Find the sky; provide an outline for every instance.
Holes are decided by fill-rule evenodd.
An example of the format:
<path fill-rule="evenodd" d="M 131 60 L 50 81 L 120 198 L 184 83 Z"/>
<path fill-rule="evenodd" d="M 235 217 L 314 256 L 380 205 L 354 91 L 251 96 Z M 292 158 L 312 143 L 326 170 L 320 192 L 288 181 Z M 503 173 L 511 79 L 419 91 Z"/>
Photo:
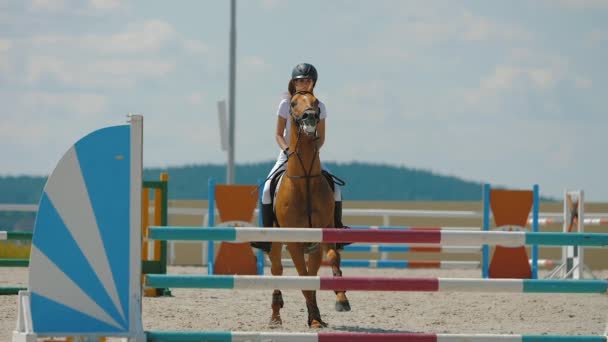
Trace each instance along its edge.
<path fill-rule="evenodd" d="M 279 150 L 274 139 L 276 108 L 287 87 L 293 66 L 301 62 L 313 63 L 320 74 L 315 93 L 328 106 L 326 141 L 321 153 L 321 160 L 339 162 L 359 161 L 413 168 L 514 189 L 530 189 L 538 183 L 542 195 L 562 198 L 564 189 L 584 189 L 586 200 L 608 202 L 607 113 L 605 100 L 608 90 L 608 0 L 427 1 L 237 0 L 236 140 L 235 157 L 237 164 L 274 160 Z M 220 144 L 217 102 L 228 97 L 230 1 L 13 0 L 0 0 L 0 175 L 48 175 L 64 153 L 79 138 L 98 128 L 125 123 L 128 112 L 144 115 L 144 167 L 226 163 L 227 157 Z"/>

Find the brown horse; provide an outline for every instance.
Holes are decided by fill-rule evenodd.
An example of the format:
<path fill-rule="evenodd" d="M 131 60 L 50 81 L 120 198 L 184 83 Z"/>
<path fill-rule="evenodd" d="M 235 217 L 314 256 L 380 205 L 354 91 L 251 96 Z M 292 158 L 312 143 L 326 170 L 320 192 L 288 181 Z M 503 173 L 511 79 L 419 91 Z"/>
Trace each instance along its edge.
<path fill-rule="evenodd" d="M 319 228 L 334 227 L 334 197 L 331 187 L 321 172 L 321 165 L 317 143 L 317 125 L 320 120 L 319 102 L 311 92 L 297 92 L 291 98 L 291 127 L 289 151 L 291 151 L 285 172 L 276 196 L 276 219 L 281 227 Z M 285 243 L 300 276 L 316 276 L 321 265 L 324 251 L 335 276 L 343 276 L 340 267 L 340 257 L 335 244 L 320 244 L 300 243 Z M 302 291 L 306 300 L 309 327 L 320 328 L 328 325 L 322 321 L 316 299 L 316 291 Z M 282 275 L 283 271 L 281 261 L 282 243 L 273 243 L 269 256 L 271 263 L 271 271 L 273 275 Z M 281 324 L 280 311 L 283 305 L 282 293 L 276 289 L 273 293 L 271 324 Z M 350 311 L 350 306 L 344 291 L 337 291 L 336 311 Z M 305 253 L 309 255 L 305 261 Z"/>

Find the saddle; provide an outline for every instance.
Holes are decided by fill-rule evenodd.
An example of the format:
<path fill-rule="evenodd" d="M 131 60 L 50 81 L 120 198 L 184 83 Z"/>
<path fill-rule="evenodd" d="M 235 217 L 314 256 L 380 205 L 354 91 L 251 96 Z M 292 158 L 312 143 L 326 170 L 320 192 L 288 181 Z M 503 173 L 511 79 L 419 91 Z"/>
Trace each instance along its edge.
<path fill-rule="evenodd" d="M 272 207 L 274 208 L 274 203 L 276 192 L 279 186 L 280 181 L 282 177 L 286 170 L 282 170 L 275 173 L 272 178 L 270 184 L 270 194 Z M 336 182 L 334 181 L 335 177 L 330 173 L 324 170 L 320 171 L 329 184 L 331 188 L 332 192 L 335 192 L 335 186 Z M 279 225 L 274 215 L 273 220 L 276 226 L 279 227 Z"/>
<path fill-rule="evenodd" d="M 280 227 L 276 218 L 276 213 L 274 210 L 274 199 L 282 177 L 286 170 L 282 170 L 273 175 L 270 184 L 270 191 L 271 203 L 273 210 L 273 222 L 276 227 Z M 335 184 L 341 185 L 345 185 L 345 182 L 328 172 L 324 170 L 320 171 L 327 181 L 331 188 L 332 192 L 335 192 Z M 315 250 L 320 245 L 317 243 L 313 243 L 305 249 L 307 254 Z M 335 243 L 337 249 L 343 249 L 345 245 L 350 245 L 352 242 L 347 242 L 343 243 Z M 350 228 L 347 226 L 342 226 L 338 228 Z M 341 219 L 341 209 L 339 215 Z M 337 223 L 341 220 L 336 219 Z M 337 227 L 340 224 L 336 224 Z"/>

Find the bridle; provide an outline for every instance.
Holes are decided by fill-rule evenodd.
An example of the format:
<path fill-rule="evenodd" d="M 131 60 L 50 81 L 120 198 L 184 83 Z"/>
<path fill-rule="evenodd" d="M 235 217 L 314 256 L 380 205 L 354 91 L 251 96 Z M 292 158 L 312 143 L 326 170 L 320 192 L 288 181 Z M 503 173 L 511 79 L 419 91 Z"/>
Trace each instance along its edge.
<path fill-rule="evenodd" d="M 319 150 L 316 141 L 318 138 L 317 126 L 320 121 L 320 108 L 318 105 L 318 100 L 316 100 L 314 106 L 306 108 L 300 117 L 296 117 L 292 112 L 291 101 L 290 102 L 290 116 L 298 128 L 298 132 L 295 150 L 288 155 L 288 160 L 294 153 L 298 160 L 300 165 L 305 175 L 296 176 L 285 173 L 286 176 L 292 179 L 306 179 L 306 202 L 307 214 L 309 222 L 309 227 L 312 227 L 312 199 L 310 185 L 311 178 L 321 177 L 321 173 L 313 175 L 311 173 L 315 162 L 319 157 Z M 308 171 L 300 155 L 299 149 L 302 133 L 313 137 L 313 156 Z M 309 94 L 313 95 L 312 92 L 306 91 L 298 91 L 292 95 L 292 99 L 296 95 Z"/>
<path fill-rule="evenodd" d="M 314 134 L 315 137 L 317 134 L 317 125 L 320 120 L 320 108 L 318 105 L 318 100 L 315 99 L 314 106 L 308 107 L 305 109 L 300 117 L 295 117 L 292 112 L 292 108 L 290 105 L 290 114 L 292 118 L 298 127 L 298 133 L 299 135 L 302 131 L 306 134 L 310 136 Z M 314 96 L 312 92 L 306 91 L 297 91 L 292 97 L 296 95 L 310 94 Z"/>

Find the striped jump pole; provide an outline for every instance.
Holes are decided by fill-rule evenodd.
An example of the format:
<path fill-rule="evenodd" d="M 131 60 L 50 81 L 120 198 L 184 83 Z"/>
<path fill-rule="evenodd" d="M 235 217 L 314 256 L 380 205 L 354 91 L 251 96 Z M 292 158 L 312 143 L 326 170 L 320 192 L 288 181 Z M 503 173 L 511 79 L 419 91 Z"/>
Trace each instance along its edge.
<path fill-rule="evenodd" d="M 0 241 L 5 240 L 31 240 L 33 235 L 33 233 L 29 232 L 24 232 L 4 231 L 0 231 Z"/>
<path fill-rule="evenodd" d="M 590 225 L 594 226 L 599 225 L 607 225 L 608 223 L 608 218 L 596 217 L 592 217 L 590 218 L 585 218 L 581 221 L 586 225 Z M 539 225 L 562 224 L 569 221 L 563 219 L 557 218 L 539 218 Z"/>
<path fill-rule="evenodd" d="M 0 241 L 27 241 L 32 240 L 33 233 L 29 232 L 0 231 Z M 0 267 L 27 267 L 29 264 L 29 259 L 19 258 L 0 258 Z M 7 287 L 0 287 L 0 295 L 16 295 L 20 290 L 24 290 L 26 288 L 13 286 L 9 286 Z"/>
<path fill-rule="evenodd" d="M 33 234 L 30 232 L 20 232 L 4 231 L 0 231 L 0 240 L 8 240 L 12 241 L 27 240 L 31 240 Z M 19 258 L 0 258 L 0 267 L 27 267 L 29 264 L 29 259 Z"/>
<path fill-rule="evenodd" d="M 449 253 L 465 254 L 478 253 L 481 251 L 481 246 L 448 246 L 426 245 L 403 245 L 389 244 L 385 245 L 381 244 L 354 244 L 345 246 L 343 250 L 346 252 L 355 252 L 378 253 L 396 252 L 399 253 Z"/>
<path fill-rule="evenodd" d="M 344 267 L 382 268 L 387 268 L 410 269 L 414 268 L 431 269 L 476 269 L 480 267 L 480 263 L 477 261 L 455 261 L 433 260 L 377 260 L 371 259 L 367 260 L 349 259 L 342 259 L 339 264 Z M 286 265 L 293 266 L 293 260 L 288 259 L 282 264 Z M 327 262 L 323 262 L 323 265 L 330 266 Z"/>
<path fill-rule="evenodd" d="M 384 268 L 407 269 L 417 268 L 428 269 L 476 269 L 480 267 L 480 262 L 476 261 L 455 261 L 433 260 L 389 260 L 367 259 L 341 259 L 340 264 L 341 267 L 366 268 Z M 294 267 L 293 259 L 282 259 L 282 265 L 288 267 Z M 324 260 L 322 262 L 322 266 L 331 266 L 328 261 Z M 267 264 L 270 265 L 270 261 L 268 260 Z"/>
<path fill-rule="evenodd" d="M 0 258 L 0 267 L 28 267 L 29 263 L 29 259 L 19 258 Z"/>
<path fill-rule="evenodd" d="M 27 290 L 25 287 L 0 287 L 0 295 L 16 295 L 20 292 L 18 291 Z"/>
<path fill-rule="evenodd" d="M 608 287 L 608 280 L 566 280 L 536 279 L 492 279 L 482 278 L 478 279 L 460 278 L 409 278 L 387 277 L 357 277 L 349 276 L 339 277 L 311 276 L 307 277 L 291 276 L 278 276 L 200 275 L 168 275 L 148 274 L 146 278 L 146 285 L 154 287 L 185 288 L 241 289 L 256 290 L 287 289 L 302 290 L 397 291 L 446 292 L 498 292 L 521 293 L 597 293 L 606 294 Z"/>
<path fill-rule="evenodd" d="M 251 241 L 291 242 L 315 242 L 324 243 L 347 242 L 382 243 L 413 243 L 467 246 L 471 244 L 479 244 L 513 246 L 533 245 L 560 246 L 572 245 L 601 247 L 608 246 L 608 233 L 561 233 L 510 231 L 447 231 L 433 230 L 429 231 L 395 230 L 357 230 L 326 228 L 302 228 L 218 227 L 170 226 L 166 227 L 150 227 L 149 239 L 156 240 L 201 241 L 205 240 L 246 242 Z"/>
<path fill-rule="evenodd" d="M 460 261 L 438 260 L 388 260 L 366 259 L 342 259 L 340 263 L 341 267 L 374 268 L 391 268 L 404 269 L 408 268 L 429 269 L 477 269 L 481 268 L 481 262 L 477 261 Z M 547 259 L 540 259 L 538 262 L 539 267 L 548 268 L 553 268 L 561 262 Z M 294 267 L 293 261 L 290 259 L 282 259 L 282 266 Z M 331 266 L 325 259 L 322 263 L 323 266 Z"/>
<path fill-rule="evenodd" d="M 378 226 L 370 225 L 372 226 L 364 225 L 353 225 L 348 228 L 355 229 L 365 229 L 384 230 L 388 229 L 401 230 L 465 230 L 476 231 L 481 230 L 481 227 L 474 227 L 452 226 Z"/>
<path fill-rule="evenodd" d="M 265 341 L 308 342 L 415 342 L 489 342 L 493 341 L 516 342 L 558 342 L 562 341 L 577 342 L 606 342 L 607 338 L 603 336 L 583 336 L 537 335 L 475 334 L 431 334 L 402 332 L 404 333 L 376 333 L 354 332 L 329 332 L 307 333 L 272 332 L 247 332 L 213 331 L 147 331 L 147 342 L 168 342 L 201 341 L 226 342 Z"/>

